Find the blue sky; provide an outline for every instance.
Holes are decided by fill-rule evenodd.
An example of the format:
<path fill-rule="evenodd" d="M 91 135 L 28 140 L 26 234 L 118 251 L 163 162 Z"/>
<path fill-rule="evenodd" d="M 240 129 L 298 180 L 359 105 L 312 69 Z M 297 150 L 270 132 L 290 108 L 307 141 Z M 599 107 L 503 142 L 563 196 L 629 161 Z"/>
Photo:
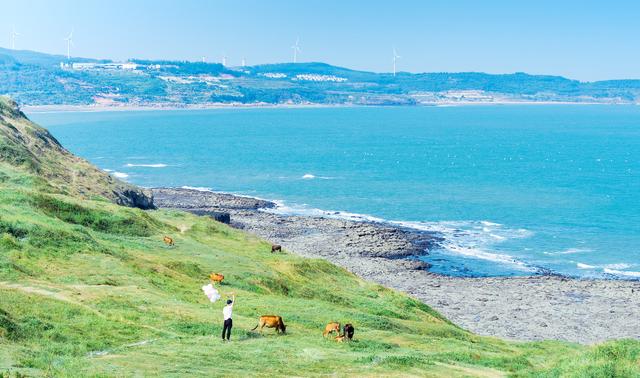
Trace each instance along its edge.
<path fill-rule="evenodd" d="M 300 61 L 320 61 L 352 68 L 375 71 L 390 71 L 393 45 L 402 57 L 398 63 L 398 69 L 412 72 L 477 71 L 496 73 L 526 72 L 536 74 L 554 74 L 587 81 L 605 79 L 640 78 L 640 2 L 633 1 L 547 0 L 528 1 L 418 0 L 374 1 L 338 0 L 259 1 L 253 0 L 231 1 L 223 0 L 141 1 L 0 0 L 0 46 L 9 47 L 9 35 L 13 25 L 20 34 L 16 41 L 16 48 L 64 54 L 67 48 L 63 39 L 73 27 L 75 44 L 72 55 L 121 60 L 129 58 L 156 58 L 198 60 L 204 55 L 210 61 L 220 61 L 223 53 L 227 54 L 229 64 L 239 64 L 243 56 L 251 64 L 291 61 L 291 45 L 300 37 Z"/>

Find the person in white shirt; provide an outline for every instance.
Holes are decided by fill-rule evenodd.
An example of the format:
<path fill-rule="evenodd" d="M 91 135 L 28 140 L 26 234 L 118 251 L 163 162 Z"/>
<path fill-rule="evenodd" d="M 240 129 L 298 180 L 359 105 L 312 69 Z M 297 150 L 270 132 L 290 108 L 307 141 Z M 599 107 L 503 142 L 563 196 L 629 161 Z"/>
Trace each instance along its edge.
<path fill-rule="evenodd" d="M 235 294 L 233 294 L 231 299 L 227 299 L 227 305 L 223 308 L 223 312 L 224 322 L 222 333 L 222 340 L 225 341 L 225 332 L 226 334 L 226 341 L 229 341 L 232 325 L 232 314 L 233 306 L 235 303 Z"/>

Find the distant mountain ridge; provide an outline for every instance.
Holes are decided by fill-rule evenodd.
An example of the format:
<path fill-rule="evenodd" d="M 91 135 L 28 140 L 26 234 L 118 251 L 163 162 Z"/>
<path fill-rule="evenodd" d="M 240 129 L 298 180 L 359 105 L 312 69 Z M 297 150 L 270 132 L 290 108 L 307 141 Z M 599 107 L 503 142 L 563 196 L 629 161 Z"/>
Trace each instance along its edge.
<path fill-rule="evenodd" d="M 268 64 L 243 67 L 227 67 L 217 63 L 153 60 L 132 60 L 127 65 L 117 65 L 109 60 L 74 58 L 67 61 L 66 57 L 30 51 L 0 49 L 0 94 L 10 95 L 23 105 L 36 105 L 177 106 L 228 104 L 250 105 L 257 104 L 392 105 L 432 105 L 456 103 L 553 102 L 636 104 L 640 96 L 640 80 L 612 80 L 592 82 L 582 82 L 558 76 L 519 74 L 490 74 L 474 72 L 450 73 L 378 73 L 354 70 L 317 62 Z"/>

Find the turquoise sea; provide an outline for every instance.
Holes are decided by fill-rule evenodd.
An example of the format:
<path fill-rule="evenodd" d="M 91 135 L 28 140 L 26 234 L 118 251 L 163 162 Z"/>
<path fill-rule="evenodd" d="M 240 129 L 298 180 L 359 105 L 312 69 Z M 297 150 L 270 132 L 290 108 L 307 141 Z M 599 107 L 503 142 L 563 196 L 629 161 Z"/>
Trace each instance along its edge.
<path fill-rule="evenodd" d="M 441 233 L 446 240 L 426 258 L 437 272 L 455 275 L 511 275 L 553 273 L 585 277 L 640 278 L 640 106 L 561 105 L 514 106 L 230 109 L 175 111 L 33 113 L 30 118 L 48 128 L 68 149 L 117 176 L 141 186 L 187 186 L 244 194 L 278 201 L 282 212 L 384 220 Z"/>

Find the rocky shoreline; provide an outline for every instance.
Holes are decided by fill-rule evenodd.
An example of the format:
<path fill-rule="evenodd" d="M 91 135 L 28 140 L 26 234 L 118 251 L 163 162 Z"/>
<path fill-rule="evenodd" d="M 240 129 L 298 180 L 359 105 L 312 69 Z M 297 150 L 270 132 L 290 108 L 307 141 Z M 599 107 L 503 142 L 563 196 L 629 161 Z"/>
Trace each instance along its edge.
<path fill-rule="evenodd" d="M 277 213 L 275 203 L 255 198 L 181 188 L 153 188 L 154 202 L 157 207 L 179 209 L 202 215 L 210 215 L 217 219 L 227 214 L 230 225 L 282 245 L 287 250 L 306 257 L 323 258 L 347 269 L 365 279 L 408 293 L 436 309 L 455 323 L 477 334 L 495 336 L 515 340 L 533 340 L 554 339 L 583 343 L 591 343 L 620 338 L 640 338 L 640 281 L 574 279 L 557 276 L 470 278 L 449 277 L 428 272 L 429 265 L 416 259 L 441 239 L 439 235 L 380 223 L 318 217 L 283 215 Z"/>

